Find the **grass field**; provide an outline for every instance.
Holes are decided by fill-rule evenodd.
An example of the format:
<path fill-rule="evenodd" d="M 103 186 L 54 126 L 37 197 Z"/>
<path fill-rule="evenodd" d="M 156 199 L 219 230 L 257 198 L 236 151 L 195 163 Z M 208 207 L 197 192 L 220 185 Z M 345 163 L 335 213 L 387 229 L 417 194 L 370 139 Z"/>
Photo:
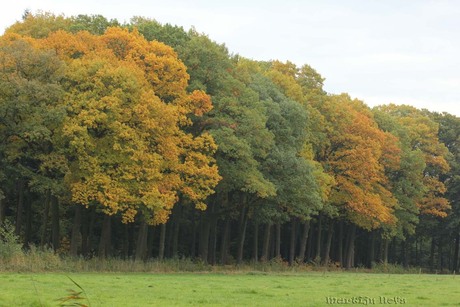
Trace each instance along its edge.
<path fill-rule="evenodd" d="M 68 276 L 84 289 L 88 300 L 84 299 L 78 302 L 92 306 L 317 306 L 340 305 L 394 305 L 417 306 L 460 306 L 460 276 L 444 275 L 400 275 L 332 272 L 326 273 L 279 274 L 266 274 L 254 272 L 241 274 L 190 274 L 156 274 L 140 273 L 132 274 L 110 273 L 71 273 L 67 274 L 53 273 L 32 274 L 0 273 L 0 306 L 59 306 L 59 298 L 68 296 L 68 289 L 79 290 Z"/>

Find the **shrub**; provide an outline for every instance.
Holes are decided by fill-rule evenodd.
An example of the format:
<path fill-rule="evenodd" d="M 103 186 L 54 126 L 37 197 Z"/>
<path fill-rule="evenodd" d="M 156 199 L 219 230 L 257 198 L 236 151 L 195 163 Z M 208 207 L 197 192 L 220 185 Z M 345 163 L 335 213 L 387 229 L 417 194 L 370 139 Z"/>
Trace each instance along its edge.
<path fill-rule="evenodd" d="M 22 253 L 22 247 L 19 241 L 19 237 L 15 234 L 15 230 L 13 225 L 9 221 L 5 220 L 5 222 L 0 225 L 0 260 L 7 261 L 16 256 Z"/>

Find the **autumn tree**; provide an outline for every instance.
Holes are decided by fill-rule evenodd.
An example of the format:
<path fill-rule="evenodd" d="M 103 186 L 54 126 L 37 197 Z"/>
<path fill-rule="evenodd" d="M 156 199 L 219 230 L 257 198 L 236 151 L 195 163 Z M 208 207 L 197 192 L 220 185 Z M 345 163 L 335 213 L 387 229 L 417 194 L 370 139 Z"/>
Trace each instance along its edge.
<path fill-rule="evenodd" d="M 60 83 L 63 77 L 65 67 L 64 63 L 48 50 L 36 50 L 31 41 L 15 35 L 7 35 L 1 38 L 0 47 L 1 58 L 0 77 L 0 111 L 2 115 L 0 121 L 1 145 L 0 154 L 4 180 L 10 181 L 12 191 L 18 191 L 18 201 L 15 209 L 16 215 L 16 233 L 21 234 L 21 228 L 25 224 L 25 243 L 29 242 L 31 235 L 31 200 L 26 200 L 32 192 L 46 197 L 44 215 L 45 222 L 51 200 L 53 207 L 53 241 L 53 245 L 56 249 L 59 244 L 58 231 L 59 216 L 56 210 L 57 203 L 56 198 L 64 193 L 61 182 L 66 168 L 65 158 L 55 151 L 55 137 L 58 133 L 65 115 L 65 109 L 60 103 L 64 93 Z M 3 205 L 0 209 L 3 213 L 5 209 Z"/>
<path fill-rule="evenodd" d="M 449 170 L 449 166 L 446 160 L 448 153 L 446 146 L 439 141 L 438 136 L 439 127 L 437 123 L 431 119 L 421 111 L 409 106 L 404 106 L 388 105 L 380 107 L 380 110 L 394 116 L 398 122 L 408 129 L 408 136 L 412 150 L 420 150 L 423 155 L 424 161 L 426 165 L 423 176 L 423 184 L 425 188 L 425 192 L 422 199 L 418 203 L 421 213 L 435 216 L 444 217 L 448 214 L 446 212 L 450 207 L 448 200 L 442 196 L 446 191 L 445 185 L 439 180 L 439 176 L 445 173 Z"/>

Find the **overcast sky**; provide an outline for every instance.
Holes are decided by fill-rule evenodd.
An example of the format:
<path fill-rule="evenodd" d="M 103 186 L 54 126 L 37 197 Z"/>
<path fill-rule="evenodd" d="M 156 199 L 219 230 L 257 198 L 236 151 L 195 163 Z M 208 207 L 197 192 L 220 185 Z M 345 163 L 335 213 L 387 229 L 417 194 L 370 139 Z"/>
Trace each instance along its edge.
<path fill-rule="evenodd" d="M 162 0 L 81 0 L 77 1 L 49 0 L 34 1 L 26 0 L 13 0 L 2 4 L 0 15 L 0 32 L 20 18 L 25 9 L 50 11 L 56 14 L 63 13 L 67 16 L 79 14 L 99 14 L 124 22 L 135 16 L 154 18 L 160 22 L 180 25 L 187 29 L 193 26 L 200 32 L 208 34 L 210 38 L 227 46 L 232 53 L 258 60 L 278 59 L 283 61 L 289 60 L 299 65 L 307 63 L 313 67 L 325 78 L 325 90 L 330 93 L 346 92 L 371 106 L 388 103 L 405 104 L 440 112 L 445 111 L 460 116 L 460 1 L 426 0 L 322 0 L 312 1 L 290 0 L 277 1 L 267 0 L 262 1 L 236 0 L 226 2 L 201 0 L 190 1 Z"/>

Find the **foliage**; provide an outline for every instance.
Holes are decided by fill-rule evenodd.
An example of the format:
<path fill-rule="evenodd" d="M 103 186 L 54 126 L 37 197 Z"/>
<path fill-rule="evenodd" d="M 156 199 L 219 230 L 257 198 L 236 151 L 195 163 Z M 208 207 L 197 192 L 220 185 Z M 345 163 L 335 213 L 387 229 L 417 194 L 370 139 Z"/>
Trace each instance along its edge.
<path fill-rule="evenodd" d="M 7 261 L 22 253 L 22 246 L 19 240 L 19 236 L 15 234 L 15 230 L 13 224 L 7 221 L 6 221 L 0 225 L 0 258 L 2 262 Z"/>
<path fill-rule="evenodd" d="M 232 263 L 236 251 L 238 264 L 251 256 L 256 263 L 263 248 L 263 260 L 275 267 L 294 266 L 313 260 L 369 267 L 378 260 L 387 263 L 389 244 L 392 250 L 391 261 L 409 266 L 409 258 L 419 265 L 457 270 L 460 241 L 459 120 L 454 115 L 433 113 L 408 106 L 384 105 L 372 109 L 346 94 L 332 95 L 323 89 L 325 79 L 308 63 L 301 66 L 289 61 L 257 61 L 231 54 L 226 46 L 197 31 L 138 16 L 123 24 L 100 15 L 63 16 L 45 12 L 25 12 L 22 21 L 13 24 L 0 39 L 0 221 L 14 220 L 14 236 L 29 249 L 28 254 L 10 252 L 9 267 L 27 268 L 33 265 L 30 259 L 48 259 L 45 269 L 60 267 L 64 261 L 57 253 L 88 257 L 113 255 L 141 260 L 200 256 L 202 268 L 209 268 L 208 263 Z M 96 264 L 106 269 L 125 265 L 115 261 Z M 454 241 L 456 248 L 444 248 Z M 54 251 L 45 249 L 50 242 Z"/>

